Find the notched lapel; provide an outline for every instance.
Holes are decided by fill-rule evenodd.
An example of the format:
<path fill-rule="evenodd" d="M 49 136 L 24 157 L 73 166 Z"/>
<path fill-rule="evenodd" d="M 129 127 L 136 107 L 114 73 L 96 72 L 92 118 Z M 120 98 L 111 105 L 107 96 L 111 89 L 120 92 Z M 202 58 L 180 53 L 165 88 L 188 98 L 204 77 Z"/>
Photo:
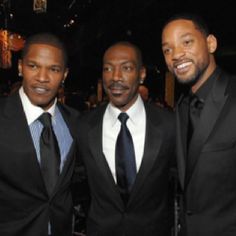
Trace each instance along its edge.
<path fill-rule="evenodd" d="M 161 125 L 156 125 L 151 121 L 151 117 L 148 117 L 148 112 L 147 115 L 146 133 L 144 151 L 142 162 L 139 170 L 136 177 L 130 197 L 128 204 L 133 201 L 134 197 L 135 197 L 142 186 L 148 174 L 151 170 L 154 164 L 158 157 L 158 153 L 160 149 L 162 142 L 162 137 L 163 133 L 162 132 Z"/>
<path fill-rule="evenodd" d="M 125 206 L 120 196 L 120 194 L 117 187 L 109 167 L 102 150 L 102 117 L 97 117 L 96 122 L 92 128 L 89 132 L 88 137 L 89 147 L 92 153 L 92 155 L 98 167 L 98 171 L 100 171 L 103 175 L 110 187 L 113 191 L 113 196 L 110 196 L 114 198 L 115 198 L 114 203 L 115 201 L 120 209 L 121 209 Z"/>
<path fill-rule="evenodd" d="M 54 189 L 51 196 L 50 195 L 51 199 L 55 194 L 59 188 L 62 182 L 66 177 L 68 175 L 68 171 L 72 171 L 71 167 L 73 164 L 75 160 L 75 142 L 74 137 L 69 151 L 67 155 L 66 160 L 63 167 L 62 171 L 59 176 L 58 180 Z"/>
<path fill-rule="evenodd" d="M 184 187 L 185 172 L 186 168 L 187 148 L 187 135 L 188 121 L 189 123 L 188 116 L 188 111 L 187 106 L 184 106 L 184 110 L 183 108 L 180 108 L 180 103 L 183 102 L 183 103 L 187 102 L 187 98 L 183 98 L 185 97 L 183 95 L 180 99 L 176 108 L 176 120 L 177 130 L 176 141 L 177 149 L 178 167 L 179 171 L 178 172 L 181 186 Z"/>
<path fill-rule="evenodd" d="M 202 149 L 204 144 L 209 136 L 214 127 L 217 120 L 218 119 L 221 112 L 228 97 L 228 96 L 225 92 L 228 81 L 227 77 L 223 77 L 217 79 L 212 90 L 205 103 L 205 105 L 202 111 L 202 112 L 199 123 L 196 128 L 191 141 L 189 149 L 189 156 L 188 158 L 190 162 L 188 173 L 189 173 L 186 180 L 187 184 L 193 172 L 193 170 L 197 162 L 198 157 Z"/>
<path fill-rule="evenodd" d="M 102 122 L 99 122 L 99 124 L 95 126 L 90 130 L 88 136 L 89 140 L 89 145 L 91 152 L 92 150 L 92 155 L 97 164 L 100 170 L 101 169 L 103 173 L 105 168 L 106 170 L 106 161 L 103 155 L 102 144 Z"/>
<path fill-rule="evenodd" d="M 14 150 L 10 150 L 9 154 L 9 158 L 14 156 L 14 163 L 19 162 L 19 168 L 25 165 L 30 167 L 30 173 L 32 173 L 32 179 L 37 186 L 35 189 L 39 188 L 45 190 L 45 194 L 47 193 L 42 176 L 40 166 L 37 157 L 30 131 L 20 98 L 18 92 L 8 98 L 5 108 L 3 117 L 1 117 L 1 122 L 4 122 L 6 130 L 7 131 L 1 130 L 4 134 L 5 138 L 4 142 L 6 142 L 10 147 L 14 142 Z M 13 152 L 17 153 L 17 159 L 14 155 Z"/>

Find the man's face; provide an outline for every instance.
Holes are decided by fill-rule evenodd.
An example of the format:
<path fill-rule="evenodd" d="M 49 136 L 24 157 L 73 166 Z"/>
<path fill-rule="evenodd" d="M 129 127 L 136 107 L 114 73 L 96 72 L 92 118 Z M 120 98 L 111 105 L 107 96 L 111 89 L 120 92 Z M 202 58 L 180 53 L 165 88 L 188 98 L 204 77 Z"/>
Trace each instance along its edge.
<path fill-rule="evenodd" d="M 118 44 L 110 48 L 105 52 L 103 60 L 103 85 L 106 92 L 111 103 L 122 111 L 126 111 L 135 101 L 138 95 L 138 87 L 141 79 L 145 79 L 145 69 L 140 67 L 136 51 L 132 47 Z"/>
<path fill-rule="evenodd" d="M 167 67 L 176 77 L 180 83 L 194 84 L 205 74 L 205 78 L 208 69 L 208 72 L 211 65 L 211 57 L 214 57 L 210 54 L 215 51 L 216 47 L 214 40 L 216 39 L 212 35 L 207 37 L 189 20 L 179 19 L 180 20 L 175 20 L 167 24 L 163 30 L 162 35 L 162 48 Z"/>
<path fill-rule="evenodd" d="M 66 78 L 68 71 L 64 64 L 62 51 L 60 49 L 50 45 L 44 44 L 39 44 L 35 43 L 30 46 L 28 51 L 26 55 L 23 59 L 19 61 L 18 68 L 23 77 L 22 83 L 24 91 L 28 97 L 32 104 L 42 107 L 45 110 L 49 109 L 52 105 L 56 96 L 62 81 Z"/>

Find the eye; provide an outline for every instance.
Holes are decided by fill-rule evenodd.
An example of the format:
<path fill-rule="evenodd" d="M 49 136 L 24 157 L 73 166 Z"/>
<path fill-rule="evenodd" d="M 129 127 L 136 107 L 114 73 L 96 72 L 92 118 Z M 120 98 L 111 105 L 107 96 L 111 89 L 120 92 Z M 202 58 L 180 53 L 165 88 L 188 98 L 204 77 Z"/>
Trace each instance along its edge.
<path fill-rule="evenodd" d="M 58 67 L 51 67 L 50 70 L 55 73 L 57 73 L 61 72 L 61 69 Z"/>
<path fill-rule="evenodd" d="M 35 69 L 37 69 L 37 65 L 33 63 L 29 63 L 26 65 L 30 68 L 34 70 Z"/>
<path fill-rule="evenodd" d="M 135 66 L 133 65 L 123 65 L 122 68 L 123 71 L 128 72 L 132 72 L 135 68 Z"/>
<path fill-rule="evenodd" d="M 162 50 L 164 55 L 170 54 L 171 53 L 171 49 L 169 48 L 163 48 Z"/>
<path fill-rule="evenodd" d="M 103 72 L 111 72 L 112 71 L 112 67 L 110 66 L 103 66 Z"/>
<path fill-rule="evenodd" d="M 185 46 L 190 46 L 193 42 L 193 40 L 191 39 L 187 39 L 189 40 L 185 40 L 184 43 Z"/>

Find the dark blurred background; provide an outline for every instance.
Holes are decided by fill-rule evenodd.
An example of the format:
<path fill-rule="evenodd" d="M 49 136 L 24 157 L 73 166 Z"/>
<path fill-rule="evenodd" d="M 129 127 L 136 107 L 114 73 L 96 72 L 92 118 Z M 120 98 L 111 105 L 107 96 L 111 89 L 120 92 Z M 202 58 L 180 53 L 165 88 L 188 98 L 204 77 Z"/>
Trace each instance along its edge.
<path fill-rule="evenodd" d="M 105 48 L 109 46 L 112 42 L 119 40 L 128 40 L 138 45 L 142 50 L 145 64 L 148 70 L 148 77 L 145 83 L 150 89 L 151 94 L 164 94 L 164 78 L 166 69 L 160 48 L 161 28 L 166 19 L 173 14 L 178 12 L 189 11 L 201 14 L 209 24 L 211 30 L 216 36 L 219 44 L 217 54 L 218 64 L 229 71 L 233 73 L 236 62 L 236 20 L 234 2 L 225 0 L 214 1 L 163 0 L 44 0 L 38 1 L 47 3 L 46 10 L 38 12 L 32 7 L 37 0 L 0 0 L 0 29 L 7 29 L 8 32 L 19 35 L 24 38 L 34 33 L 41 31 L 50 31 L 61 36 L 68 47 L 70 59 L 70 71 L 69 76 L 66 82 L 66 88 L 71 91 L 76 90 L 92 93 L 97 89 L 97 82 L 101 77 L 101 69 L 102 55 Z M 19 79 L 17 75 L 17 61 L 19 57 L 19 51 L 13 50 L 11 54 L 12 67 L 8 68 L 0 68 L 0 83 L 6 90 L 13 83 Z"/>

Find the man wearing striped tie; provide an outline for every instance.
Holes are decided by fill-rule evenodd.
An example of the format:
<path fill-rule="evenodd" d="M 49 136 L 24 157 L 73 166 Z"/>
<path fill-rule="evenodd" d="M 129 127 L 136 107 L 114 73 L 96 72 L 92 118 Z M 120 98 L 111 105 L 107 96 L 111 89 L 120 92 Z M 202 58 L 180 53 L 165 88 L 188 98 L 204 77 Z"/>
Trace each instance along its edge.
<path fill-rule="evenodd" d="M 75 153 L 74 134 L 75 126 L 77 123 L 78 113 L 74 110 L 58 103 L 56 98 L 58 89 L 63 81 L 65 80 L 68 72 L 67 63 L 67 55 L 64 47 L 62 43 L 56 36 L 46 33 L 42 33 L 32 36 L 27 39 L 22 53 L 22 57 L 18 64 L 19 76 L 22 76 L 22 87 L 16 92 L 10 96 L 0 101 L 0 235 L 5 236 L 45 236 L 49 235 L 56 236 L 68 236 L 72 235 L 72 203 L 70 189 L 71 178 L 73 171 Z"/>

